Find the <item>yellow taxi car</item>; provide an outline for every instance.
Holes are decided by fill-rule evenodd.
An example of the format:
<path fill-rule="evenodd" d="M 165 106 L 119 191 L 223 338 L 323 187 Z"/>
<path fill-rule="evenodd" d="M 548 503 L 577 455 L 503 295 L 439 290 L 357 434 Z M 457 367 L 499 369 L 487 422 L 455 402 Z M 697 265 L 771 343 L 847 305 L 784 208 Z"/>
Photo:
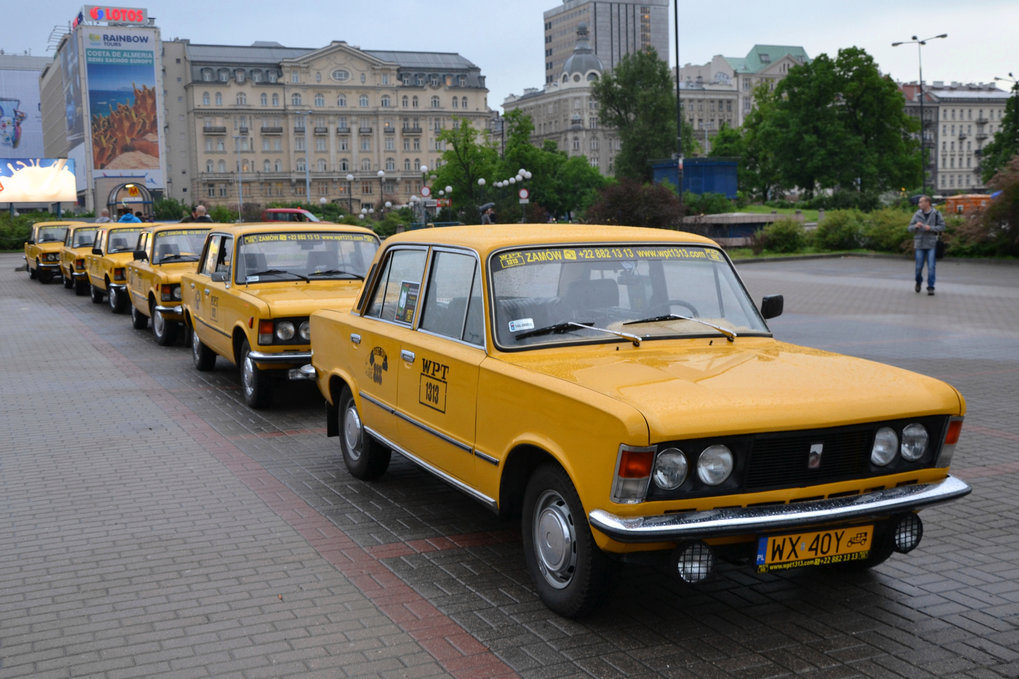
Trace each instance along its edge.
<path fill-rule="evenodd" d="M 182 273 L 194 271 L 210 226 L 194 224 L 165 224 L 148 226 L 140 234 L 132 260 L 127 263 L 127 293 L 131 306 L 131 317 L 133 328 L 145 330 L 151 317 L 153 334 L 160 345 L 169 345 L 175 341 L 183 319 L 180 282 Z"/>
<path fill-rule="evenodd" d="M 60 274 L 60 250 L 62 246 L 69 226 L 78 223 L 73 221 L 48 221 L 34 223 L 29 237 L 24 246 L 25 260 L 30 279 L 37 279 L 43 283 L 49 283 L 55 276 Z"/>
<path fill-rule="evenodd" d="M 677 576 L 692 584 L 707 578 L 721 558 L 752 564 L 759 571 L 828 564 L 866 568 L 917 546 L 923 529 L 916 510 L 968 494 L 970 486 L 948 473 L 966 408 L 961 393 L 941 381 L 897 368 L 781 342 L 775 339 L 764 320 L 782 313 L 782 296 L 770 296 L 755 307 L 725 252 L 707 238 L 675 231 L 629 227 L 518 224 L 442 228 L 398 234 L 385 240 L 353 310 L 324 309 L 311 314 L 312 369 L 328 403 L 327 434 L 337 437 L 350 474 L 368 480 L 383 474 L 394 450 L 502 515 L 520 515 L 527 567 L 543 603 L 563 616 L 581 615 L 598 603 L 612 557 L 662 559 Z"/>
<path fill-rule="evenodd" d="M 89 289 L 88 277 L 85 265 L 85 257 L 92 248 L 99 225 L 89 223 L 81 223 L 69 226 L 59 254 L 59 265 L 65 288 L 74 288 L 76 294 L 81 296 L 87 293 Z"/>
<path fill-rule="evenodd" d="M 134 250 L 140 234 L 146 225 L 138 223 L 122 223 L 114 222 L 101 225 L 96 233 L 92 249 L 86 256 L 85 265 L 90 287 L 90 295 L 93 303 L 100 304 L 107 298 L 111 312 L 122 313 L 127 310 L 128 298 L 126 292 L 126 263 L 132 260 Z"/>
<path fill-rule="evenodd" d="M 379 239 L 370 229 L 339 224 L 274 222 L 211 227 L 195 272 L 181 275 L 182 302 L 185 324 L 191 331 L 192 361 L 198 370 L 212 370 L 218 355 L 239 366 L 244 400 L 253 408 L 266 407 L 270 402 L 274 378 L 308 379 L 299 369 L 310 360 L 309 313 L 323 306 L 350 308 L 379 244 Z"/>

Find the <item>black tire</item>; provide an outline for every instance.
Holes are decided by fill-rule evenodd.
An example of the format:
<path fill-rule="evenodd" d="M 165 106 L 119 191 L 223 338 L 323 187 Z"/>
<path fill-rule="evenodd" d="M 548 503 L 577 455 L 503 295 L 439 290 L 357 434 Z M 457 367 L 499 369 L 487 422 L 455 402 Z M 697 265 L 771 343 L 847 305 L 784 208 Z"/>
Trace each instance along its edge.
<path fill-rule="evenodd" d="M 116 314 L 123 314 L 126 310 L 126 293 L 119 290 L 112 285 L 107 280 L 107 293 L 108 303 L 111 311 Z"/>
<path fill-rule="evenodd" d="M 528 481 L 524 496 L 522 523 L 523 548 L 527 568 L 542 600 L 549 609 L 565 617 L 577 617 L 588 613 L 598 605 L 607 583 L 608 559 L 595 544 L 585 513 L 573 485 L 565 471 L 556 464 L 545 464 L 536 469 Z"/>
<path fill-rule="evenodd" d="M 29 276 L 29 278 L 33 280 L 37 278 L 37 273 L 36 269 L 31 268 L 30 263 L 26 257 L 25 263 Z"/>
<path fill-rule="evenodd" d="M 61 268 L 61 272 L 63 287 L 67 289 L 70 289 L 74 287 L 74 281 L 73 277 L 69 273 L 65 274 Z"/>
<path fill-rule="evenodd" d="M 100 290 L 93 284 L 89 283 L 89 287 L 91 300 L 93 304 L 99 304 L 103 303 L 104 299 L 104 292 Z"/>
<path fill-rule="evenodd" d="M 141 313 L 133 303 L 131 306 L 130 314 L 133 328 L 139 330 L 143 330 L 147 328 L 148 324 L 148 317 Z"/>
<path fill-rule="evenodd" d="M 86 279 L 81 278 L 73 281 L 73 285 L 75 292 L 76 296 L 83 296 L 89 293 L 90 285 Z"/>
<path fill-rule="evenodd" d="M 391 450 L 373 438 L 365 431 L 351 391 L 345 386 L 337 402 L 340 445 L 346 467 L 355 478 L 367 481 L 376 479 L 387 471 L 391 458 Z"/>
<path fill-rule="evenodd" d="M 38 279 L 40 283 L 47 284 L 51 282 L 54 276 L 53 272 L 48 269 L 43 269 L 40 262 L 37 259 L 36 263 L 37 265 L 35 274 L 33 277 Z"/>
<path fill-rule="evenodd" d="M 195 368 L 200 371 L 209 371 L 213 370 L 215 366 L 216 354 L 201 342 L 196 332 L 192 328 L 191 337 L 192 359 Z"/>
<path fill-rule="evenodd" d="M 149 307 L 153 333 L 157 343 L 163 346 L 173 345 L 177 337 L 178 323 L 174 321 L 170 321 L 166 320 L 162 313 L 155 309 L 155 305 L 150 303 Z"/>
<path fill-rule="evenodd" d="M 267 407 L 271 400 L 271 377 L 257 367 L 254 360 L 250 358 L 250 346 L 247 339 L 243 339 L 239 356 L 239 364 L 242 390 L 246 404 L 253 409 L 259 409 Z"/>

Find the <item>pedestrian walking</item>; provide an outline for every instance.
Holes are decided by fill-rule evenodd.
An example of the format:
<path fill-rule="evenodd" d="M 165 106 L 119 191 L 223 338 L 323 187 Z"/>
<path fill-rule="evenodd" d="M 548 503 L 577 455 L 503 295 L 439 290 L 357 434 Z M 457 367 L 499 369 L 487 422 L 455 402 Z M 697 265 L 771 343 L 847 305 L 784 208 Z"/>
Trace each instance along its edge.
<path fill-rule="evenodd" d="M 915 266 L 915 292 L 920 293 L 923 281 L 923 269 L 925 262 L 927 267 L 927 293 L 932 297 L 935 293 L 936 246 L 940 235 L 945 229 L 945 221 L 939 211 L 931 205 L 931 200 L 928 196 L 924 195 L 918 199 L 918 208 L 912 218 L 908 228 L 909 232 L 914 234 Z"/>

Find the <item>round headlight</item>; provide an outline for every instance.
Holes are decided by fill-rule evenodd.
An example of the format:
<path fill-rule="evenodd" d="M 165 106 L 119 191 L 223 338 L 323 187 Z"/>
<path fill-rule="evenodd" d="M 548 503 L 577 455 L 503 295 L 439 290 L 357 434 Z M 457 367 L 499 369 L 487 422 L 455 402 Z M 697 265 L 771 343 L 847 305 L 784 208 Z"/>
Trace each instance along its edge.
<path fill-rule="evenodd" d="M 299 334 L 302 340 L 306 342 L 310 342 L 310 323 L 308 320 L 304 320 L 299 327 Z"/>
<path fill-rule="evenodd" d="M 653 479 L 656 486 L 663 490 L 674 490 L 680 487 L 686 479 L 688 471 L 688 466 L 686 458 L 683 452 L 676 448 L 667 448 L 659 453 L 656 458 Z"/>
<path fill-rule="evenodd" d="M 171 296 L 174 301 L 180 301 L 182 298 L 180 285 L 174 285 L 171 289 Z"/>
<path fill-rule="evenodd" d="M 712 486 L 717 486 L 728 479 L 733 469 L 733 454 L 725 445 L 712 445 L 702 451 L 698 459 L 697 468 L 698 476 L 703 483 Z"/>
<path fill-rule="evenodd" d="M 894 430 L 889 427 L 881 427 L 876 433 L 871 455 L 871 460 L 873 464 L 880 466 L 884 466 L 890 463 L 894 459 L 898 446 L 898 439 Z"/>
<path fill-rule="evenodd" d="M 288 341 L 292 340 L 295 334 L 295 328 L 293 323 L 289 321 L 281 321 L 276 324 L 276 337 L 282 341 Z"/>
<path fill-rule="evenodd" d="M 926 428 L 922 425 L 918 423 L 913 423 L 908 425 L 903 429 L 901 447 L 900 449 L 902 457 L 907 461 L 914 462 L 922 458 L 926 451 L 929 437 Z"/>

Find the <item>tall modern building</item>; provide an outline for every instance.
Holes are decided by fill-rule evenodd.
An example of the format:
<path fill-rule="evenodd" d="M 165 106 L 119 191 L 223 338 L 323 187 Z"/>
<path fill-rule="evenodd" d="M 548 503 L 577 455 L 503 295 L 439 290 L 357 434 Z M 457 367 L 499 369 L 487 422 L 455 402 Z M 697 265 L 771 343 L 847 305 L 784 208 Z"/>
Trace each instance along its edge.
<path fill-rule="evenodd" d="M 591 49 L 607 70 L 614 68 L 625 55 L 652 47 L 663 60 L 668 60 L 669 41 L 668 0 L 566 0 L 559 6 L 544 12 L 544 44 L 545 84 L 557 81 L 563 72 L 565 63 L 574 53 L 578 27 L 583 24 L 589 29 Z"/>

